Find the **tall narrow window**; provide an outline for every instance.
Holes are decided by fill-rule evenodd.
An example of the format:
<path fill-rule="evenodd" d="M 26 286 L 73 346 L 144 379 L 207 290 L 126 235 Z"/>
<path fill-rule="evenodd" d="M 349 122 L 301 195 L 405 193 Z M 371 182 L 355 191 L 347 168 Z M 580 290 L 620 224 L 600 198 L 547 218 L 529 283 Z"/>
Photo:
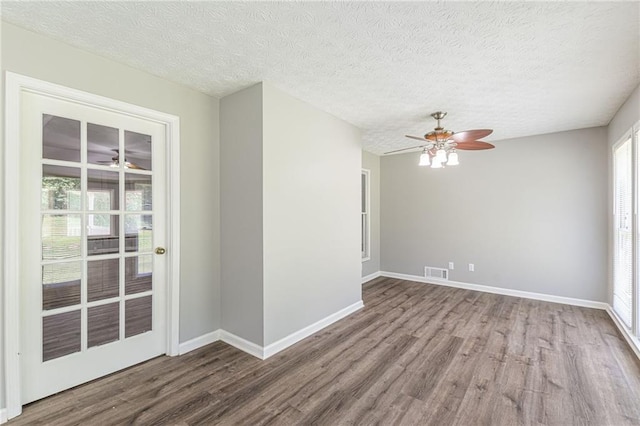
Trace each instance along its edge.
<path fill-rule="evenodd" d="M 362 261 L 366 261 L 370 259 L 370 183 L 370 171 L 362 168 L 361 179 L 361 243 Z"/>
<path fill-rule="evenodd" d="M 633 283 L 633 172 L 632 139 L 629 137 L 624 139 L 614 147 L 614 259 L 613 282 L 613 309 L 629 329 L 632 325 L 633 299 L 632 295 Z"/>
<path fill-rule="evenodd" d="M 640 121 L 633 127 L 633 142 L 635 149 L 635 207 L 634 211 L 636 219 L 634 223 L 635 229 L 635 279 L 629 291 L 632 302 L 632 325 L 630 328 L 636 339 L 635 343 L 640 350 L 640 344 L 637 339 L 640 339 L 640 214 L 638 214 L 638 206 L 640 202 Z"/>

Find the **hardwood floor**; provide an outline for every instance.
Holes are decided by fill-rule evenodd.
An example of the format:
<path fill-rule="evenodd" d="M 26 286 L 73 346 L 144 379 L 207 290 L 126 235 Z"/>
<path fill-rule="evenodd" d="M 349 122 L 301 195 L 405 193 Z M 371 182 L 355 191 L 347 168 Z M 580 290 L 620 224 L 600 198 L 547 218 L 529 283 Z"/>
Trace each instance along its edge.
<path fill-rule="evenodd" d="M 150 424 L 337 425 L 366 424 L 463 425 L 578 424 L 605 425 L 640 424 L 640 364 L 604 311 L 384 278 L 379 278 L 363 286 L 365 308 L 263 362 L 220 341 L 178 358 L 161 357 L 26 406 L 23 414 L 8 425 L 55 424 Z"/>

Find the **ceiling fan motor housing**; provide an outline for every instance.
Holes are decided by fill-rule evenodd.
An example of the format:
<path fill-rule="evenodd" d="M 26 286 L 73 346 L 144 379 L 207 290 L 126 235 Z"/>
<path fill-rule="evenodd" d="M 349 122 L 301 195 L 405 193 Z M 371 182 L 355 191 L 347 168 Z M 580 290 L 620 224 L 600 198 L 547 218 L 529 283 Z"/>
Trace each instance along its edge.
<path fill-rule="evenodd" d="M 436 128 L 435 131 L 430 132 L 424 135 L 425 139 L 432 141 L 438 141 L 442 142 L 448 140 L 454 133 L 455 132 L 449 130 L 445 130 L 442 128 Z"/>

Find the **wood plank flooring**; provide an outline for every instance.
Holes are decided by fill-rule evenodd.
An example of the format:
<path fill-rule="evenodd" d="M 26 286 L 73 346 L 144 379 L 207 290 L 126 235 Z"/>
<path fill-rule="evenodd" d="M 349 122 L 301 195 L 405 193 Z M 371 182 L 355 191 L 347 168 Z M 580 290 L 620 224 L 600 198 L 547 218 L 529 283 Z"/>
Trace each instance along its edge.
<path fill-rule="evenodd" d="M 9 426 L 43 424 L 68 425 L 157 424 L 328 425 L 404 424 L 409 425 L 611 425 L 640 424 L 640 364 L 604 311 L 384 278 L 375 279 L 363 287 L 365 308 L 263 362 L 220 341 L 177 358 L 161 357 L 26 406 L 23 415 L 9 422 Z"/>

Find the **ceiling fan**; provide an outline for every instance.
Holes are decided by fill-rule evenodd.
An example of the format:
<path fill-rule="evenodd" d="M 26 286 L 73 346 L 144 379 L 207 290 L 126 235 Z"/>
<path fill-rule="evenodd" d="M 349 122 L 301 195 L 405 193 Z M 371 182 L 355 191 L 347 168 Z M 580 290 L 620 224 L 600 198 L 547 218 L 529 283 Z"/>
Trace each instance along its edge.
<path fill-rule="evenodd" d="M 431 168 L 441 168 L 444 164 L 449 165 L 459 165 L 457 150 L 483 150 L 495 148 L 493 144 L 478 140 L 491 134 L 493 129 L 479 129 L 462 131 L 457 133 L 443 128 L 440 122 L 448 113 L 439 111 L 430 115 L 437 121 L 437 127 L 432 131 L 426 134 L 422 137 L 405 135 L 408 138 L 423 141 L 423 144 L 415 146 L 387 152 L 383 154 L 388 154 L 420 148 L 423 149 L 420 159 L 419 165 L 424 166 L 431 164 Z"/>
<path fill-rule="evenodd" d="M 117 149 L 111 149 L 117 154 L 109 161 L 110 160 L 103 161 L 99 161 L 96 163 L 102 164 L 106 164 L 112 167 L 119 167 L 120 162 L 119 155 L 119 150 Z M 134 163 L 127 161 L 125 157 L 124 162 L 124 166 L 125 168 L 142 170 L 147 170 Z"/>

